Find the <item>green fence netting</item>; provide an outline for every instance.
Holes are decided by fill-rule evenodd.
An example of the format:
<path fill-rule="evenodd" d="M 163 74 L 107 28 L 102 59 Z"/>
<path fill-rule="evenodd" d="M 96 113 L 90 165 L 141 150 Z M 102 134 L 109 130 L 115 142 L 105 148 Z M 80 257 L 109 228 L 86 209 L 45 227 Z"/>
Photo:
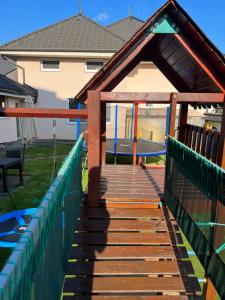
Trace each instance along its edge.
<path fill-rule="evenodd" d="M 27 230 L 22 236 L 17 246 L 8 260 L 4 268 L 0 274 L 0 299 L 9 300 L 28 300 L 32 299 L 37 300 L 55 300 L 60 299 L 66 268 L 67 261 L 71 250 L 74 230 L 79 214 L 83 198 L 82 185 L 82 160 L 83 138 L 81 135 L 78 141 L 69 154 L 58 173 L 56 178 L 43 199 Z"/>
<path fill-rule="evenodd" d="M 181 228 L 188 239 L 192 247 L 202 264 L 208 276 L 210 277 L 222 299 L 225 299 L 225 171 L 188 147 L 169 136 L 167 144 L 166 179 L 165 180 L 165 196 L 166 202 Z"/>

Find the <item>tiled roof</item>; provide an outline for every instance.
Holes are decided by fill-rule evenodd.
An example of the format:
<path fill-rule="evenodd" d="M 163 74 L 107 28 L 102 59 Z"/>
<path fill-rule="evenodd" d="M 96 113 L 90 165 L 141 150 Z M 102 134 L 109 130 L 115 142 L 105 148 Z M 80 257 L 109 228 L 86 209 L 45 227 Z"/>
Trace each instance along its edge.
<path fill-rule="evenodd" d="M 107 27 L 110 31 L 119 36 L 126 41 L 128 41 L 140 28 L 145 22 L 135 17 L 131 16 L 111 24 Z"/>
<path fill-rule="evenodd" d="M 16 69 L 15 65 L 6 60 L 0 55 L 0 74 L 5 75 L 11 72 Z"/>
<path fill-rule="evenodd" d="M 16 95 L 20 95 L 31 96 L 36 99 L 37 99 L 38 93 L 38 91 L 28 85 L 23 85 L 9 78 L 4 75 L 0 74 L 0 92 L 8 93 Z"/>
<path fill-rule="evenodd" d="M 34 51 L 81 51 L 104 52 L 115 52 L 123 46 L 124 40 L 106 28 L 98 24 L 82 14 L 79 14 L 68 19 L 62 21 L 55 24 L 32 33 L 3 45 L 0 50 L 11 50 Z"/>

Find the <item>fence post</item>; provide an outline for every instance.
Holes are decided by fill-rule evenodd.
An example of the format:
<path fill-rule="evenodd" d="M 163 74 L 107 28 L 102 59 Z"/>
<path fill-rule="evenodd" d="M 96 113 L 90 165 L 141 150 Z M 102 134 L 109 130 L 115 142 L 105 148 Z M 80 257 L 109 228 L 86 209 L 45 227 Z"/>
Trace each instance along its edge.
<path fill-rule="evenodd" d="M 180 109 L 179 119 L 178 126 L 179 132 L 178 136 L 178 140 L 183 143 L 184 143 L 185 139 L 185 125 L 187 124 L 188 112 L 188 104 L 183 104 L 185 103 L 181 104 Z"/>
<path fill-rule="evenodd" d="M 221 128 L 221 132 L 219 145 L 218 158 L 218 165 L 220 165 L 224 170 L 225 168 L 225 94 L 224 96 L 224 104 L 222 117 Z"/>
<path fill-rule="evenodd" d="M 100 141 L 101 107 L 100 100 L 100 96 L 98 92 L 90 90 L 88 93 L 88 97 L 87 101 L 88 105 L 88 206 L 96 207 L 99 206 L 100 186 L 100 168 L 101 158 Z"/>
<path fill-rule="evenodd" d="M 169 135 L 173 137 L 175 137 L 175 131 L 176 115 L 177 99 L 176 94 L 172 93 L 171 92 L 170 103 L 170 114 L 169 131 Z"/>
<path fill-rule="evenodd" d="M 101 119 L 100 123 L 101 129 L 101 164 L 104 165 L 105 165 L 106 161 L 106 108 L 106 104 L 105 102 L 101 102 Z"/>
<path fill-rule="evenodd" d="M 137 161 L 136 156 L 137 158 L 137 140 L 138 136 L 137 138 L 138 128 L 138 103 L 135 103 L 134 106 L 134 131 L 133 148 L 133 165 L 136 165 Z"/>

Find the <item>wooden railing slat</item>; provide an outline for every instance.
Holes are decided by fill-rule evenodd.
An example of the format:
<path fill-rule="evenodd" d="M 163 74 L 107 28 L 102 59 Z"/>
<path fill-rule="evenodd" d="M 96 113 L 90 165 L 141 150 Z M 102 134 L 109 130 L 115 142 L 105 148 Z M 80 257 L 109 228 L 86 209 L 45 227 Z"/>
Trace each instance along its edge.
<path fill-rule="evenodd" d="M 207 133 L 207 137 L 206 152 L 206 158 L 209 159 L 211 158 L 212 140 L 213 138 L 213 132 L 212 130 L 208 130 Z"/>

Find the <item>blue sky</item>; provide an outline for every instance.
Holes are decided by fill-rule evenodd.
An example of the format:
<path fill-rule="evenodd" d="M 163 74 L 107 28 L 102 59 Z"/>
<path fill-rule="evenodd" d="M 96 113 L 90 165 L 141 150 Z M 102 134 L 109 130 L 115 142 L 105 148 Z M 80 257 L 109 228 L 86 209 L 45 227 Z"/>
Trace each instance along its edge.
<path fill-rule="evenodd" d="M 106 25 L 119 19 L 128 16 L 131 2 L 133 3 L 133 15 L 144 20 L 154 13 L 161 5 L 165 3 L 165 0 L 35 0 L 6 0 L 1 2 L 1 17 L 0 44 L 4 43 L 51 24 L 71 16 L 78 12 L 78 3 L 81 2 L 85 14 L 100 23 Z M 219 49 L 225 53 L 225 0 L 177 0 L 181 5 L 188 12 L 201 28 L 215 44 Z"/>

